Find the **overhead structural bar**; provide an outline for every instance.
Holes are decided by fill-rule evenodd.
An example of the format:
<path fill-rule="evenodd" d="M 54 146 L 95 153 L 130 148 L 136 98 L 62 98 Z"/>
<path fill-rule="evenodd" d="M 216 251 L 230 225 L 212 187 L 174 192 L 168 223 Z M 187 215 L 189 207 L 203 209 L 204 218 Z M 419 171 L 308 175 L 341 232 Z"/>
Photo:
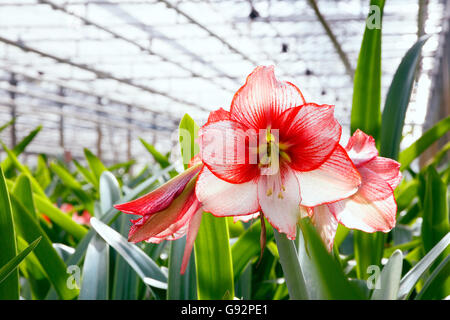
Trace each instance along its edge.
<path fill-rule="evenodd" d="M 59 79 L 50 79 L 42 74 L 38 76 L 33 75 L 29 72 L 25 72 L 16 68 L 6 67 L 4 65 L 0 65 L 0 69 L 10 73 L 13 73 L 27 79 L 30 79 L 34 81 L 40 81 L 56 85 L 56 86 L 89 96 L 97 98 L 103 98 L 110 102 L 120 105 L 125 106 L 131 107 L 134 109 L 143 110 L 141 111 L 156 113 L 155 111 L 143 105 L 141 105 L 132 101 L 125 101 L 115 97 L 111 97 L 106 94 L 99 92 L 95 92 L 87 90 L 71 85 L 66 82 Z M 178 119 L 172 117 L 168 114 L 163 114 L 173 121 L 178 121 Z"/>
<path fill-rule="evenodd" d="M 93 21 L 75 13 L 67 9 L 63 6 L 56 4 L 52 1 L 46 0 L 36 0 L 40 3 L 49 5 L 52 9 L 57 10 L 69 15 L 78 19 L 87 25 L 91 25 L 100 30 L 104 32 L 109 34 L 114 37 L 128 43 L 142 51 L 147 53 L 151 55 L 157 56 L 163 61 L 174 65 L 181 69 L 190 73 L 194 77 L 202 78 L 202 79 L 213 82 L 217 87 L 218 85 L 221 89 L 230 90 L 221 84 L 214 80 L 213 78 L 204 76 L 196 72 L 191 69 L 180 63 L 170 59 L 163 55 L 154 51 L 147 47 L 143 46 L 137 42 L 126 37 L 108 28 Z M 206 63 L 204 59 L 202 63 Z"/>
<path fill-rule="evenodd" d="M 346 72 L 352 80 L 354 76 L 354 71 L 348 58 L 330 27 L 324 17 L 321 13 L 315 0 L 308 0 L 308 2 L 314 11 L 319 21 L 322 25 L 326 33 L 330 39 L 332 43 L 346 70 Z"/>
<path fill-rule="evenodd" d="M 151 38 L 157 38 L 166 42 L 170 45 L 177 49 L 181 51 L 196 61 L 201 63 L 205 66 L 217 72 L 220 76 L 234 80 L 232 77 L 212 63 L 207 61 L 197 54 L 188 49 L 184 46 L 179 44 L 176 40 L 167 36 L 150 25 L 145 24 L 127 11 L 120 7 L 118 3 L 113 3 L 109 1 L 105 1 L 98 5 L 107 10 L 119 18 L 124 21 L 129 25 L 133 26 L 147 33 L 150 31 Z M 211 78 L 203 77 L 202 78 L 209 79 Z"/>
<path fill-rule="evenodd" d="M 182 99 L 174 97 L 166 93 L 148 86 L 131 81 L 131 80 L 115 76 L 108 72 L 94 68 L 85 64 L 77 63 L 69 59 L 59 57 L 49 53 L 33 48 L 22 43 L 18 41 L 14 41 L 10 39 L 0 36 L 0 41 L 7 44 L 18 48 L 26 52 L 31 52 L 39 55 L 43 57 L 49 58 L 63 64 L 71 65 L 72 66 L 95 74 L 97 78 L 104 78 L 114 80 L 121 83 L 140 89 L 144 91 L 164 97 L 174 102 L 184 105 L 190 106 L 203 111 L 211 111 L 207 109 L 199 106 L 198 104 Z"/>
<path fill-rule="evenodd" d="M 53 102 L 59 105 L 67 105 L 88 110 L 94 111 L 100 114 L 109 115 L 107 108 L 103 105 L 99 104 L 83 102 L 73 98 L 61 96 L 56 94 L 51 94 L 47 92 L 41 93 L 33 92 L 29 90 L 21 89 L 19 87 L 12 85 L 2 85 L 0 82 L 0 90 L 4 90 L 11 93 L 24 95 L 42 100 Z M 122 112 L 114 109 L 114 115 L 124 117 L 124 123 L 127 119 L 136 121 L 135 124 L 141 127 L 147 127 L 147 125 L 139 125 L 142 121 L 142 117 L 136 116 L 132 113 L 128 113 L 128 111 Z M 168 130 L 176 128 L 176 124 Z M 161 130 L 165 130 L 162 127 Z M 110 117 L 106 117 L 110 119 Z"/>
<path fill-rule="evenodd" d="M 168 8 L 175 10 L 179 14 L 184 17 L 189 21 L 208 33 L 212 37 L 218 40 L 222 43 L 231 51 L 241 56 L 245 60 L 249 62 L 254 66 L 257 66 L 259 63 L 251 58 L 240 50 L 235 47 L 222 37 L 192 17 L 182 10 L 177 6 L 166 0 L 157 0 L 160 2 L 165 4 Z"/>

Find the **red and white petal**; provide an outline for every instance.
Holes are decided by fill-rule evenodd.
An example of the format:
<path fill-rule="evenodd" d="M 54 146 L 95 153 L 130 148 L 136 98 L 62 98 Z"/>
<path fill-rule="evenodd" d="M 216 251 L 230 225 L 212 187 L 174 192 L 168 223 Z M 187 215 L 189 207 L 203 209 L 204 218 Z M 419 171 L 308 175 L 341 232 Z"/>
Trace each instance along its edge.
<path fill-rule="evenodd" d="M 298 106 L 303 105 L 305 101 L 301 92 L 296 86 L 288 82 L 281 82 L 276 79 L 273 66 L 259 66 L 248 76 L 245 84 L 238 90 L 233 99 L 230 111 L 233 120 L 238 121 L 251 128 L 259 128 L 264 129 L 271 124 L 271 120 L 279 116 L 287 109 Z"/>
<path fill-rule="evenodd" d="M 280 131 L 280 144 L 287 146 L 287 152 L 291 160 L 289 164 L 293 169 L 300 171 L 309 171 L 318 168 L 331 154 L 339 143 L 341 132 L 341 127 L 334 116 L 334 107 L 327 105 L 317 105 L 312 103 L 308 103 L 301 107 L 294 108 L 287 110 L 277 122 L 277 126 Z"/>
<path fill-rule="evenodd" d="M 296 176 L 290 168 L 286 167 L 281 170 L 278 174 L 272 175 L 261 175 L 258 181 L 258 197 L 261 210 L 271 225 L 279 231 L 286 234 L 289 239 L 295 239 L 296 235 L 296 226 L 301 214 L 299 209 L 300 201 L 300 190 Z"/>
<path fill-rule="evenodd" d="M 226 216 L 245 215 L 252 214 L 259 211 L 259 206 L 257 194 L 257 184 L 254 180 L 240 184 L 232 184 L 218 178 L 205 166 L 198 177 L 195 190 L 197 198 L 202 204 L 204 211 L 209 212 L 216 216 Z"/>
<path fill-rule="evenodd" d="M 258 218 L 260 213 L 258 211 L 257 213 L 241 216 L 234 216 L 233 218 L 233 222 L 236 223 L 239 221 L 240 221 L 245 223 L 250 221 L 251 220 Z"/>
<path fill-rule="evenodd" d="M 381 179 L 374 173 L 366 169 L 360 169 L 363 183 L 358 192 L 354 195 L 346 199 L 328 205 L 330 209 L 340 223 L 349 228 L 358 229 L 367 232 L 381 231 L 386 232 L 390 230 L 395 226 L 396 220 L 397 205 L 391 188 L 388 183 Z"/>
<path fill-rule="evenodd" d="M 195 196 L 194 189 L 196 180 L 191 180 L 186 186 L 182 193 L 166 208 L 163 210 L 150 215 L 144 215 L 141 219 L 134 220 L 129 232 L 128 239 L 131 242 L 138 242 L 150 239 L 154 237 L 160 238 L 162 233 L 166 232 L 168 228 L 171 235 L 176 232 L 187 221 L 189 216 L 191 213 L 190 208 L 198 202 Z"/>
<path fill-rule="evenodd" d="M 335 236 L 338 225 L 338 222 L 335 217 L 330 211 L 327 205 L 322 205 L 313 208 L 312 221 L 318 232 L 325 244 L 326 248 L 330 251 L 332 250 Z"/>
<path fill-rule="evenodd" d="M 400 172 L 400 163 L 394 160 L 387 158 L 381 157 L 377 157 L 369 161 L 364 164 L 363 167 L 370 170 L 375 173 L 384 180 L 390 185 L 392 189 L 396 188 L 400 182 L 402 178 L 402 174 Z"/>
<path fill-rule="evenodd" d="M 311 207 L 340 200 L 348 197 L 357 192 L 361 182 L 361 177 L 343 148 L 339 144 L 328 160 L 327 160 L 318 168 L 314 170 L 305 172 L 295 171 L 301 190 L 302 205 Z"/>
<path fill-rule="evenodd" d="M 174 201 L 174 199 L 182 193 L 186 186 L 202 168 L 201 164 L 197 164 L 172 179 L 157 189 L 135 200 L 125 203 L 113 206 L 118 210 L 128 214 L 143 215 L 141 216 L 150 215 L 165 209 Z"/>
<path fill-rule="evenodd" d="M 227 111 L 222 108 L 219 109 L 211 112 L 210 113 L 208 117 L 207 123 L 210 123 L 222 120 L 229 120 L 231 119 L 231 115 L 229 111 Z"/>
<path fill-rule="evenodd" d="M 195 213 L 198 211 L 201 206 L 200 202 L 198 200 L 194 200 L 191 205 L 184 214 L 180 215 L 178 220 L 177 220 L 166 229 L 161 232 L 148 240 L 146 241 L 154 243 L 158 243 L 162 240 L 174 240 L 178 239 L 182 237 L 186 234 L 190 221 Z M 194 197 L 196 195 L 191 195 Z"/>
<path fill-rule="evenodd" d="M 185 273 L 194 244 L 200 226 L 203 213 L 203 208 L 199 208 L 194 214 L 192 218 L 189 223 L 189 226 L 187 231 L 187 235 L 181 267 L 180 274 L 184 274 Z"/>
<path fill-rule="evenodd" d="M 362 131 L 358 129 L 354 132 L 353 136 L 349 140 L 347 145 L 345 148 L 349 156 L 352 160 L 356 167 L 358 167 L 378 156 L 378 151 L 376 148 L 375 141 L 373 137 L 366 134 Z"/>
<path fill-rule="evenodd" d="M 248 129 L 236 121 L 223 120 L 208 124 L 200 128 L 198 141 L 200 148 L 200 155 L 204 163 L 215 175 L 221 179 L 231 183 L 241 183 L 249 181 L 256 177 L 259 171 L 256 147 L 258 142 L 258 136 L 255 130 Z"/>
<path fill-rule="evenodd" d="M 359 194 L 370 201 L 381 200 L 385 199 L 389 197 L 393 194 L 393 190 L 387 181 L 386 181 L 376 173 L 370 170 L 365 167 L 360 167 L 358 170 L 361 176 L 362 182 L 361 186 L 358 191 Z"/>

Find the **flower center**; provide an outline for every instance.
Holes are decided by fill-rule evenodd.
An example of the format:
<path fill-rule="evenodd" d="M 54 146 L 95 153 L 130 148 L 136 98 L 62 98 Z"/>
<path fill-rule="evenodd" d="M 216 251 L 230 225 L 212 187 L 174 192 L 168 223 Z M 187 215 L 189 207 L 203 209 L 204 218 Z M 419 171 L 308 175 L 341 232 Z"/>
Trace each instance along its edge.
<path fill-rule="evenodd" d="M 291 162 L 291 158 L 288 153 L 289 146 L 280 142 L 279 141 L 278 130 L 274 130 L 269 127 L 265 130 L 265 134 L 261 135 L 259 140 L 260 142 L 257 148 L 258 158 L 258 166 L 263 170 L 270 170 L 273 172 L 278 172 L 279 166 L 282 161 L 287 162 L 287 163 Z"/>

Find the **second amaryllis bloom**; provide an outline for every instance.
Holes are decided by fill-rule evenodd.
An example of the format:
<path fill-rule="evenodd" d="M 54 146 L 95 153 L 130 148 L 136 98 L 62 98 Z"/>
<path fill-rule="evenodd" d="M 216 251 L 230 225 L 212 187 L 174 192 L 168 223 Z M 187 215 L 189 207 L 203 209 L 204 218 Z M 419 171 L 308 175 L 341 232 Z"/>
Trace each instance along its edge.
<path fill-rule="evenodd" d="M 205 165 L 198 176 L 195 192 L 204 209 L 216 216 L 242 216 L 261 212 L 274 227 L 291 239 L 295 239 L 297 222 L 301 215 L 299 205 L 315 206 L 347 198 L 356 192 L 361 182 L 360 175 L 346 154 L 338 144 L 341 136 L 341 128 L 334 116 L 334 106 L 307 103 L 299 89 L 291 83 L 278 81 L 275 77 L 273 67 L 257 67 L 249 76 L 245 84 L 235 95 L 229 112 L 222 109 L 212 113 L 208 121 L 199 131 L 199 141 L 201 159 Z"/>
<path fill-rule="evenodd" d="M 332 249 L 334 239 L 338 223 L 352 229 L 356 229 L 368 232 L 373 232 L 377 231 L 388 232 L 395 226 L 396 220 L 397 205 L 394 196 L 394 190 L 401 181 L 402 176 L 399 170 L 400 166 L 398 162 L 388 158 L 380 157 L 379 158 L 374 139 L 358 129 L 349 140 L 345 149 L 362 177 L 362 183 L 357 193 L 346 199 L 336 202 L 315 207 L 309 210 L 312 220 L 329 250 Z"/>

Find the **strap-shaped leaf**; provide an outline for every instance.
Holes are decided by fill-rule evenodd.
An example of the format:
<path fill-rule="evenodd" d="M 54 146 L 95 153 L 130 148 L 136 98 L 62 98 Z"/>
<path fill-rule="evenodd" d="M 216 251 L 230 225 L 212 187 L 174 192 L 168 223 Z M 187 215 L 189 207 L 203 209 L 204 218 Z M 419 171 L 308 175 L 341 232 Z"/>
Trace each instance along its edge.
<path fill-rule="evenodd" d="M 20 264 L 34 249 L 39 243 L 42 237 L 39 237 L 34 241 L 25 249 L 12 259 L 5 265 L 0 268 L 0 285 Z"/>
<path fill-rule="evenodd" d="M 387 95 L 384 109 L 382 115 L 382 123 L 380 151 L 381 156 L 394 159 L 398 159 L 401 140 L 406 112 L 408 107 L 415 77 L 417 66 L 420 59 L 421 50 L 426 41 L 430 37 L 424 36 L 417 41 L 408 51 L 403 58 L 394 76 Z"/>
<path fill-rule="evenodd" d="M 433 263 L 439 256 L 450 244 L 450 232 L 440 240 L 425 256 L 401 279 L 398 295 L 398 299 L 406 299 L 409 295 L 417 282 L 426 271 Z"/>
<path fill-rule="evenodd" d="M 400 283 L 402 272 L 403 260 L 403 256 L 401 250 L 396 250 L 391 256 L 381 272 L 379 281 L 380 282 L 376 284 L 380 287 L 376 288 L 373 293 L 371 299 L 374 300 L 396 300 L 397 298 Z"/>
<path fill-rule="evenodd" d="M 167 289 L 167 277 L 156 263 L 149 257 L 137 246 L 129 242 L 117 232 L 96 218 L 94 216 L 91 220 L 91 225 L 100 236 L 124 258 L 128 263 L 137 273 L 145 283 L 156 288 Z"/>
<path fill-rule="evenodd" d="M 0 167 L 0 249 L 0 265 L 5 265 L 6 264 L 17 255 L 15 226 L 11 204 L 8 190 L 2 169 Z M 0 299 L 12 299 L 19 300 L 19 283 L 17 270 L 15 268 L 13 276 L 12 274 L 7 281 L 0 285 Z"/>
<path fill-rule="evenodd" d="M 400 153 L 399 157 L 399 161 L 401 164 L 400 170 L 404 170 L 410 165 L 412 161 L 418 157 L 436 141 L 438 140 L 450 130 L 450 115 L 448 117 L 436 123 L 433 127 L 426 131 L 423 135 L 407 148 Z"/>

